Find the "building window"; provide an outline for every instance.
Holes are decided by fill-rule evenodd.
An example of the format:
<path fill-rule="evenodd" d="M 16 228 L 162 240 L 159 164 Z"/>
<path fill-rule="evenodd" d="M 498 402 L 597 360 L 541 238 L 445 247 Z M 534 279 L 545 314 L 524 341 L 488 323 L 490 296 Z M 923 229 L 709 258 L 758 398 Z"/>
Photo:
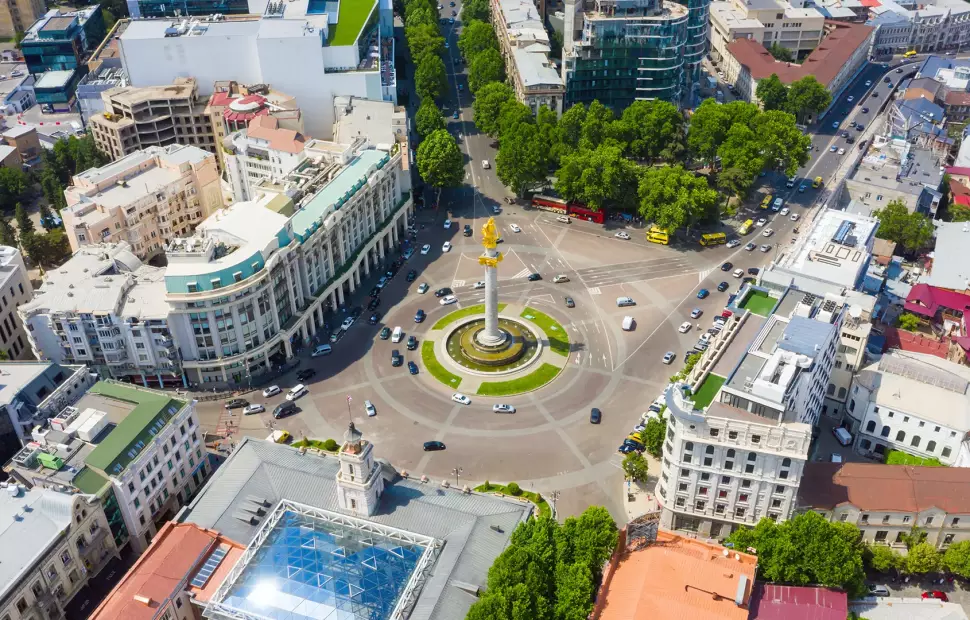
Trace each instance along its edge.
<path fill-rule="evenodd" d="M 889 533 L 886 531 L 877 531 L 875 535 L 875 542 L 885 542 Z"/>
<path fill-rule="evenodd" d="M 896 438 L 896 441 L 901 442 L 905 440 L 905 432 L 901 430 L 902 431 L 898 431 Z"/>
<path fill-rule="evenodd" d="M 695 509 L 699 511 L 705 510 L 704 509 L 707 503 L 704 501 L 697 501 L 695 505 Z"/>
<path fill-rule="evenodd" d="M 717 437 L 719 434 L 719 429 L 712 429 L 714 428 L 710 429 L 710 436 L 713 437 Z"/>
<path fill-rule="evenodd" d="M 926 451 L 929 452 L 933 452 L 936 448 L 936 442 L 934 441 L 929 441 L 926 447 Z"/>
<path fill-rule="evenodd" d="M 869 520 L 869 515 L 867 514 L 862 514 L 861 517 L 861 522 L 864 524 L 868 524 Z"/>
<path fill-rule="evenodd" d="M 882 431 L 881 429 L 880 435 L 885 438 L 889 438 L 888 437 L 890 433 L 890 427 L 888 426 L 883 426 Z"/>
<path fill-rule="evenodd" d="M 941 456 L 945 458 L 950 456 L 951 452 L 951 448 L 947 447 L 944 447 L 941 453 Z"/>
<path fill-rule="evenodd" d="M 866 432 L 870 432 L 870 433 L 875 431 L 876 422 L 871 420 L 867 423 L 866 430 Z"/>
<path fill-rule="evenodd" d="M 944 544 L 948 545 L 952 543 L 954 538 L 954 534 L 946 534 L 944 538 L 943 544 Z"/>
<path fill-rule="evenodd" d="M 921 437 L 917 435 L 918 436 L 914 436 L 911 442 L 911 446 L 915 447 L 919 447 L 920 441 L 921 441 Z"/>
<path fill-rule="evenodd" d="M 751 442 L 755 444 L 761 443 L 760 442 L 760 435 L 752 435 L 751 438 Z"/>

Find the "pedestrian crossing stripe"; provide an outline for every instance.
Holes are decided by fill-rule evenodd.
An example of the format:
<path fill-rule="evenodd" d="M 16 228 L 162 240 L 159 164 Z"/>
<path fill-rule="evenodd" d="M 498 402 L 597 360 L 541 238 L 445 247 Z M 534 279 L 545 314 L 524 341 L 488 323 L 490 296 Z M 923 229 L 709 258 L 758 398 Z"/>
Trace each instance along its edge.
<path fill-rule="evenodd" d="M 588 288 L 588 290 L 589 294 L 593 295 L 597 295 L 601 294 L 601 289 L 598 287 L 591 287 L 593 288 Z"/>
<path fill-rule="evenodd" d="M 454 280 L 452 286 L 454 288 L 459 288 L 464 286 L 466 281 L 462 280 Z"/>
<path fill-rule="evenodd" d="M 713 268 L 699 272 L 698 277 L 699 275 L 699 283 L 704 281 L 714 270 Z"/>
<path fill-rule="evenodd" d="M 512 278 L 520 278 L 525 277 L 529 275 L 530 271 L 528 268 L 524 268 L 524 269 L 517 273 L 512 276 Z"/>

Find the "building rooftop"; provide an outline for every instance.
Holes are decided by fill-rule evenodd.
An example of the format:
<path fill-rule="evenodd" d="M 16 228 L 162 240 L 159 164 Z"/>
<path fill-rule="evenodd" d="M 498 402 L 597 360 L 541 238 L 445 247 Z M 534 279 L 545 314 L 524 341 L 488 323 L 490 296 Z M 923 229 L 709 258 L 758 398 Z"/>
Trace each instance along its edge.
<path fill-rule="evenodd" d="M 563 84 L 561 75 L 549 58 L 550 42 L 541 17 L 535 4 L 527 0 L 500 0 L 499 4 L 513 58 L 519 78 L 525 88 L 536 87 L 562 88 Z"/>
<path fill-rule="evenodd" d="M 32 133 L 36 133 L 36 127 L 27 125 L 21 125 L 17 124 L 10 127 L 2 132 L 3 137 L 14 139 L 23 136 L 28 135 Z"/>
<path fill-rule="evenodd" d="M 962 467 L 921 467 L 867 463 L 837 463 L 807 462 L 805 466 L 798 501 L 805 508 L 830 510 L 843 505 L 851 505 L 863 511 L 878 511 L 919 512 L 934 508 L 953 514 L 970 514 L 970 469 Z"/>
<path fill-rule="evenodd" d="M 100 10 L 100 5 L 96 4 L 73 11 L 63 11 L 56 9 L 51 9 L 29 27 L 26 32 L 22 43 L 33 44 L 43 44 L 45 39 L 54 39 L 53 34 L 67 30 L 75 20 L 82 26 L 95 12 Z"/>
<path fill-rule="evenodd" d="M 970 288 L 970 264 L 966 259 L 966 244 L 970 243 L 970 224 L 963 222 L 948 222 L 936 221 L 936 243 L 934 251 L 932 267 L 928 275 L 923 279 L 927 284 L 941 288 L 962 291 Z"/>
<path fill-rule="evenodd" d="M 142 451 L 152 441 L 152 437 L 156 434 L 180 411 L 186 406 L 186 402 L 172 398 L 167 394 L 112 381 L 101 381 L 92 387 L 89 393 L 120 401 L 134 406 L 128 414 L 100 444 L 86 457 L 86 464 L 110 476 L 119 475 Z"/>
<path fill-rule="evenodd" d="M 653 620 L 747 620 L 757 561 L 755 556 L 730 550 L 715 544 L 680 536 L 671 532 L 659 531 L 655 542 L 624 554 L 605 592 L 606 600 L 599 620 L 629 620 L 633 618 L 649 618 Z"/>
<path fill-rule="evenodd" d="M 0 362 L 0 405 L 9 405 L 24 387 L 43 374 L 55 364 L 47 361 L 26 361 L 22 362 Z"/>
<path fill-rule="evenodd" d="M 407 137 L 407 114 L 404 108 L 389 102 L 364 99 L 354 97 L 334 96 L 335 117 L 334 142 L 338 144 L 351 144 L 362 136 L 382 149 L 390 149 L 395 142 L 404 141 Z M 319 144 L 320 140 L 313 143 Z"/>
<path fill-rule="evenodd" d="M 156 616 L 158 609 L 184 590 L 188 590 L 196 601 L 206 602 L 242 554 L 243 546 L 213 531 L 204 529 L 193 524 L 168 522 L 161 527 L 149 546 L 98 607 L 89 615 L 89 620 L 151 620 Z M 196 576 L 208 564 L 214 564 L 214 570 L 208 572 L 208 578 L 196 580 Z"/>
<path fill-rule="evenodd" d="M 383 465 L 385 484 L 376 513 L 365 520 L 379 526 L 375 530 L 395 529 L 415 535 L 415 541 L 433 539 L 444 544 L 429 571 L 409 618 L 415 620 L 464 618 L 474 599 L 467 590 L 485 586 L 489 566 L 507 545 L 514 528 L 531 514 L 531 505 L 487 495 L 469 494 L 397 477 L 389 466 Z M 315 519 L 338 510 L 336 475 L 340 464 L 336 458 L 301 452 L 294 448 L 246 437 L 180 516 L 180 520 L 216 530 L 243 544 L 254 543 L 247 552 L 246 566 L 267 566 L 267 553 L 261 550 L 265 537 L 256 535 L 263 530 L 270 534 L 270 545 L 280 544 L 279 558 L 284 559 L 290 533 L 277 529 L 278 522 L 293 523 L 285 513 L 308 509 Z M 252 583 L 240 565 L 241 575 L 236 573 L 220 589 L 220 601 L 231 599 Z M 293 537 L 308 536 L 326 544 L 334 529 L 314 521 L 301 530 L 292 530 Z M 324 575 L 327 562 L 316 556 L 310 570 Z M 257 515 L 256 504 L 271 507 L 270 514 Z M 283 595 L 274 592 L 271 601 L 280 602 Z M 359 522 L 355 519 L 346 519 L 345 526 Z"/>
<path fill-rule="evenodd" d="M 848 600 L 845 592 L 819 587 L 800 587 L 758 583 L 755 587 L 751 600 L 751 613 L 748 620 L 844 620 L 848 614 Z"/>
<path fill-rule="evenodd" d="M 253 139 L 265 141 L 271 149 L 293 154 L 303 152 L 306 141 L 303 135 L 298 132 L 288 129 L 280 128 L 278 119 L 264 115 L 256 117 L 250 121 L 247 130 L 247 136 Z"/>
<path fill-rule="evenodd" d="M 870 620 L 912 620 L 916 618 L 920 620 L 967 620 L 968 616 L 960 604 L 940 601 L 935 599 L 907 598 L 896 597 L 884 598 L 869 597 L 849 603 L 849 611 L 855 613 L 858 617 Z"/>
<path fill-rule="evenodd" d="M 0 565 L 0 597 L 6 598 L 16 588 L 20 586 L 20 582 L 65 534 L 72 524 L 72 507 L 75 496 L 46 489 L 31 489 L 3 482 L 0 491 L 0 546 L 4 551 L 4 558 Z"/>
<path fill-rule="evenodd" d="M 857 374 L 855 381 L 871 391 L 871 399 L 875 404 L 914 415 L 960 432 L 970 431 L 970 367 L 927 354 L 892 350 L 886 352 L 879 361 L 864 368 Z"/>
<path fill-rule="evenodd" d="M 819 44 L 801 64 L 776 61 L 760 43 L 746 38 L 742 38 L 729 43 L 727 47 L 729 51 L 742 65 L 746 66 L 755 80 L 767 78 L 774 72 L 784 84 L 789 84 L 809 75 L 814 75 L 819 82 L 826 86 L 829 85 L 856 50 L 868 40 L 874 29 L 865 25 L 825 20 L 825 28 L 827 33 Z"/>
<path fill-rule="evenodd" d="M 144 265 L 130 250 L 130 245 L 123 243 L 83 246 L 66 263 L 45 273 L 43 286 L 35 290 L 33 299 L 21 305 L 20 310 L 26 317 L 38 313 L 61 314 L 112 314 L 129 318 L 153 319 L 167 317 L 167 308 L 157 303 L 164 298 L 163 269 Z"/>
<path fill-rule="evenodd" d="M 783 254 L 769 270 L 771 274 L 782 274 L 791 278 L 800 288 L 817 292 L 809 283 L 830 284 L 834 293 L 838 289 L 853 289 L 858 285 L 871 257 L 870 249 L 878 226 L 878 219 L 834 210 L 825 210 L 811 225 L 810 229 L 804 232 L 793 249 Z"/>
<path fill-rule="evenodd" d="M 57 89 L 64 88 L 70 82 L 76 71 L 74 68 L 69 70 L 55 70 L 47 71 L 39 75 L 34 85 L 34 88 L 45 89 Z"/>
<path fill-rule="evenodd" d="M 912 287 L 907 297 L 905 306 L 906 310 L 933 319 L 939 310 L 944 309 L 954 310 L 960 316 L 970 314 L 970 295 L 936 287 L 923 283 L 919 283 Z"/>

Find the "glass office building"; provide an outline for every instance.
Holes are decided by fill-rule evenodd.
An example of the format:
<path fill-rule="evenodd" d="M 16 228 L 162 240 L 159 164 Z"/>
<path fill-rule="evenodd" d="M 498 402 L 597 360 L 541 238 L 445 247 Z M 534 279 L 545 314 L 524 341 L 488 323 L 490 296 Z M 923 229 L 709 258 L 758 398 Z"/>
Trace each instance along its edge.
<path fill-rule="evenodd" d="M 566 83 L 565 108 L 577 103 L 588 104 L 597 99 L 618 113 L 637 99 L 659 99 L 679 103 L 685 83 L 685 65 L 684 50 L 688 35 L 688 10 L 681 5 L 653 0 L 602 0 L 595 3 L 595 8 L 584 12 L 581 38 L 573 43 L 572 50 L 564 56 L 564 71 Z"/>
<path fill-rule="evenodd" d="M 701 62 L 708 49 L 709 43 L 709 12 L 710 0 L 678 0 L 682 5 L 686 7 L 688 11 L 687 40 L 685 45 L 684 56 L 686 65 L 685 70 L 686 83 L 688 87 L 699 82 Z"/>
<path fill-rule="evenodd" d="M 127 4 L 132 17 L 173 17 L 177 14 L 181 16 L 206 16 L 218 14 L 246 14 L 250 13 L 247 0 L 129 0 Z"/>

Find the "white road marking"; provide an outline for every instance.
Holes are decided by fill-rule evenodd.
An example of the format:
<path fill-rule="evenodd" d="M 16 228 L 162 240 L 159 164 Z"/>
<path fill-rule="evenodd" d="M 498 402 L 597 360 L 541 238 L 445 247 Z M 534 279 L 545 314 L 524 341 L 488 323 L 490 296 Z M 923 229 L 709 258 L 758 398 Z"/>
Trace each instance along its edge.
<path fill-rule="evenodd" d="M 528 268 L 526 268 L 518 272 L 510 277 L 513 279 L 516 279 L 526 277 L 530 272 Z"/>
<path fill-rule="evenodd" d="M 452 288 L 459 288 L 465 286 L 465 280 L 454 280 L 452 284 Z"/>
<path fill-rule="evenodd" d="M 588 288 L 587 290 L 590 295 L 600 295 L 602 290 L 598 287 L 591 287 L 593 288 Z"/>
<path fill-rule="evenodd" d="M 714 270 L 714 268 L 710 268 L 710 269 L 705 270 L 698 273 L 698 277 L 699 277 L 698 283 L 700 283 L 710 275 Z"/>

